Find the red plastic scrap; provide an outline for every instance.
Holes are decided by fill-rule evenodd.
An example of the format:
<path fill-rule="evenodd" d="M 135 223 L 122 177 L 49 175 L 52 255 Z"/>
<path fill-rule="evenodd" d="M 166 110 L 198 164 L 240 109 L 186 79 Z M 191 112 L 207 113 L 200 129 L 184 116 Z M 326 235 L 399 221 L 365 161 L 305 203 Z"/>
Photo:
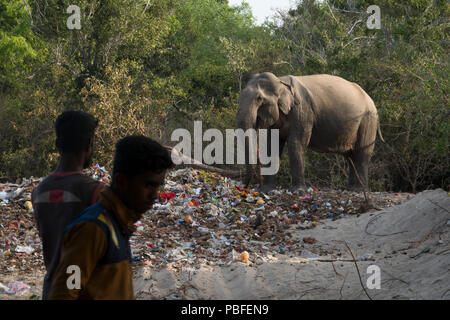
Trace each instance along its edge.
<path fill-rule="evenodd" d="M 199 206 L 200 204 L 197 200 L 194 200 L 190 201 L 187 205 L 190 207 L 195 206 Z"/>
<path fill-rule="evenodd" d="M 159 198 L 167 201 L 172 199 L 176 197 L 176 194 L 173 192 L 163 193 L 165 192 L 160 192 L 159 194 Z"/>

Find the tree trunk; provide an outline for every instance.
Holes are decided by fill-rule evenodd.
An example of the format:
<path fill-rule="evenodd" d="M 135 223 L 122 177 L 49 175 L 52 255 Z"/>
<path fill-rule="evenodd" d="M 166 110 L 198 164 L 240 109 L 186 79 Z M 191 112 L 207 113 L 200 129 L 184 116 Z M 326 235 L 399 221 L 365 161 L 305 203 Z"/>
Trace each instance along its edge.
<path fill-rule="evenodd" d="M 242 180 L 244 173 L 240 170 L 228 170 L 206 165 L 179 152 L 179 151 L 175 150 L 173 154 L 172 154 L 173 148 L 168 146 L 164 146 L 171 154 L 171 155 L 175 155 L 176 159 L 181 159 L 182 163 L 177 167 L 191 167 L 197 169 L 213 172 L 220 174 L 220 175 L 235 179 L 238 178 Z"/>

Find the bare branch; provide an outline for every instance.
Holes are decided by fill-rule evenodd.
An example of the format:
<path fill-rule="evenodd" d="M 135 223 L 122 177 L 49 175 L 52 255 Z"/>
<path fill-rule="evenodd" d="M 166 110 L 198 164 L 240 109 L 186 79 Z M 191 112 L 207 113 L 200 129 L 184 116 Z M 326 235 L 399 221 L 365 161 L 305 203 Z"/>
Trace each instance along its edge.
<path fill-rule="evenodd" d="M 150 2 L 150 0 L 147 0 L 146 5 L 142 13 L 143 15 L 147 9 L 148 6 Z"/>
<path fill-rule="evenodd" d="M 343 241 L 343 242 L 349 251 L 354 261 L 354 263 L 356 267 L 359 279 L 362 287 L 365 293 L 370 300 L 373 300 L 370 296 L 366 290 L 361 278 L 360 272 L 355 258 L 352 251 L 348 245 L 346 241 Z"/>
<path fill-rule="evenodd" d="M 26 9 L 30 17 L 31 23 L 32 26 L 33 24 L 33 20 L 32 16 L 31 11 L 28 4 L 26 0 L 23 0 L 24 3 L 26 7 Z"/>
<path fill-rule="evenodd" d="M 325 1 L 325 2 L 327 5 L 333 18 L 336 22 L 338 24 L 339 24 L 333 13 L 333 12 L 328 2 L 329 1 Z"/>
<path fill-rule="evenodd" d="M 355 22 L 347 34 L 348 35 L 350 35 L 354 28 L 357 24 L 363 22 L 362 20 L 359 20 Z"/>
<path fill-rule="evenodd" d="M 288 64 L 290 66 L 291 70 L 294 70 L 294 68 L 289 62 L 283 61 L 279 61 L 281 62 L 274 62 L 273 65 L 275 65 Z"/>
<path fill-rule="evenodd" d="M 357 37 L 350 41 L 345 45 L 342 47 L 344 48 L 350 44 L 351 43 L 357 40 L 364 39 L 374 39 L 374 37 L 362 36 L 358 37 Z"/>

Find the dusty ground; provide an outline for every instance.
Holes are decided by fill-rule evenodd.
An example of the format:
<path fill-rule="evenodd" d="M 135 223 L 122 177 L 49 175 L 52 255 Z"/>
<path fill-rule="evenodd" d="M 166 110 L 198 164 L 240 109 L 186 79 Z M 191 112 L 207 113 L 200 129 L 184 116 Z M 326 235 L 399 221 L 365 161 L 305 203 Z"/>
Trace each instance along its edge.
<path fill-rule="evenodd" d="M 292 230 L 300 243 L 306 237 L 317 239 L 314 244 L 305 243 L 304 248 L 301 255 L 271 255 L 259 265 L 255 263 L 248 265 L 241 262 L 231 262 L 222 266 L 206 263 L 195 268 L 174 269 L 170 267 L 157 271 L 145 266 L 135 271 L 135 291 L 138 299 L 326 299 L 378 299 L 450 299 L 450 198 L 444 190 L 423 191 L 406 203 L 392 207 L 386 210 L 364 214 L 358 217 L 354 215 L 334 221 L 326 220 L 319 223 L 317 228 L 305 230 Z M 367 280 L 370 275 L 366 273 L 368 265 L 377 265 L 381 271 L 381 289 L 367 289 Z M 352 260 L 351 254 L 358 259 L 357 268 L 354 262 L 329 262 L 335 260 Z M 367 293 L 362 289 L 361 281 L 365 287 Z M 360 261 L 366 258 L 373 261 Z"/>

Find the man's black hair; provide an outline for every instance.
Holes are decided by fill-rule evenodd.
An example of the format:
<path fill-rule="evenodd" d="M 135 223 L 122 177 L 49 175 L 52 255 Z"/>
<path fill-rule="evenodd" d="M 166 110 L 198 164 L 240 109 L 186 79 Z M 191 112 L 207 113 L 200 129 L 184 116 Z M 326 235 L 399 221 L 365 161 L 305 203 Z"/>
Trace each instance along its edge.
<path fill-rule="evenodd" d="M 140 135 L 132 135 L 123 138 L 117 142 L 113 167 L 113 185 L 114 183 L 114 179 L 117 173 L 122 173 L 130 179 L 139 174 L 149 171 L 157 173 L 161 173 L 165 170 L 173 167 L 173 163 L 169 151 L 159 143 L 147 137 Z"/>
<path fill-rule="evenodd" d="M 69 153 L 77 153 L 88 147 L 94 136 L 95 130 L 98 124 L 98 120 L 91 115 L 82 111 L 71 110 L 65 111 L 60 115 L 59 115 L 55 123 L 56 139 L 56 146 L 60 152 Z"/>

